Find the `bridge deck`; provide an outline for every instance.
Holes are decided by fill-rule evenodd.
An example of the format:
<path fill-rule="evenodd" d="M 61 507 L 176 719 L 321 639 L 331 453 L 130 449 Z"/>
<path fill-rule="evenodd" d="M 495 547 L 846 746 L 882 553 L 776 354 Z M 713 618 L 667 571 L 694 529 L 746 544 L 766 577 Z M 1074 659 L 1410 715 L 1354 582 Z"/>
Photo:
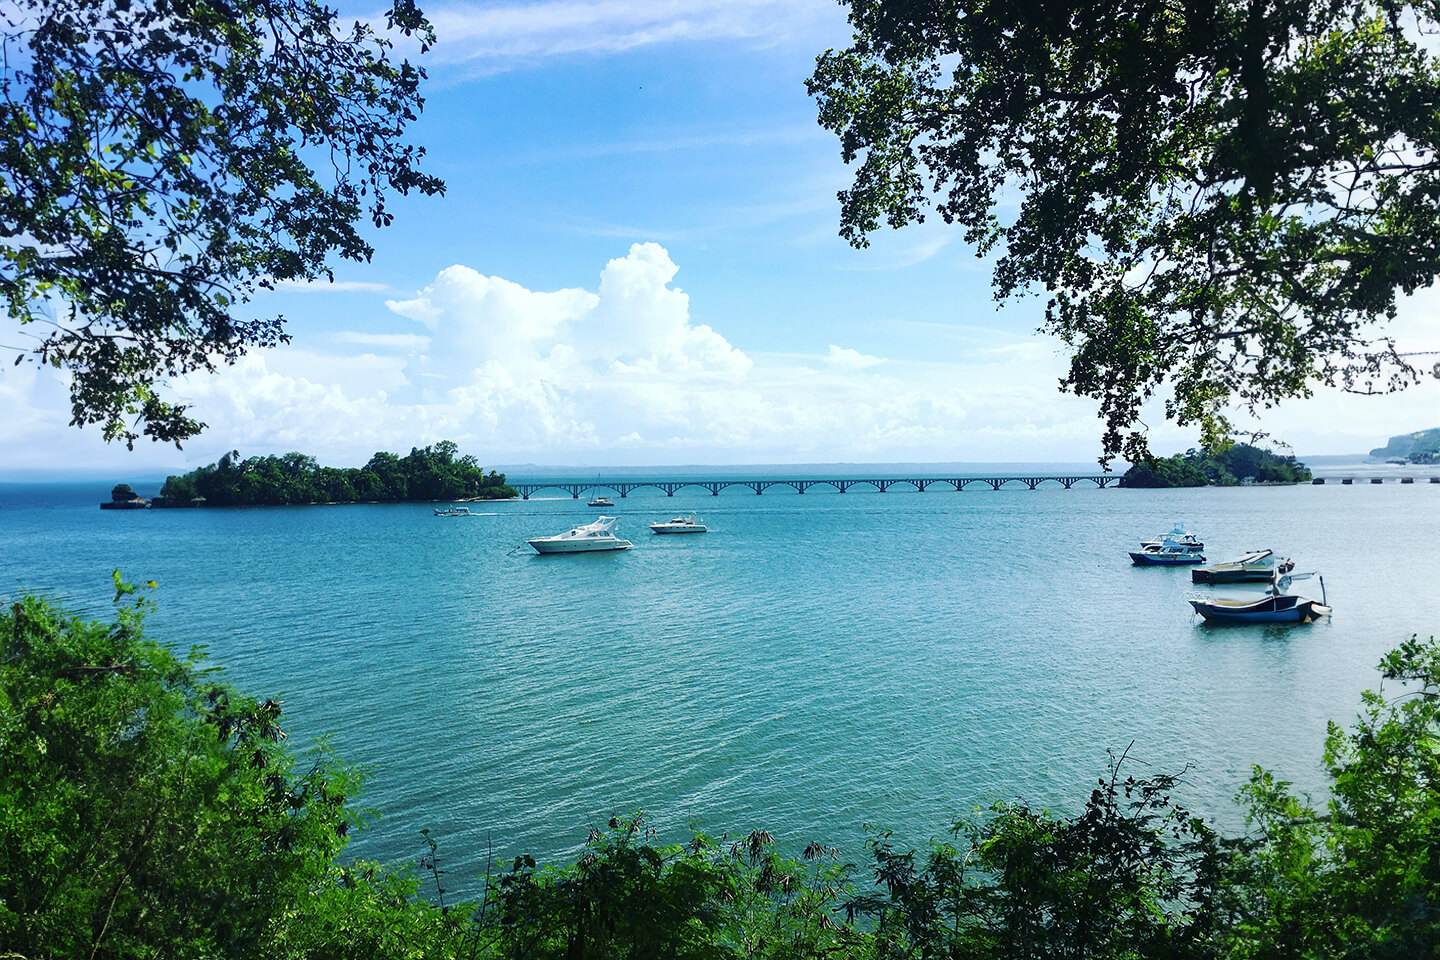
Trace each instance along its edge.
<path fill-rule="evenodd" d="M 924 492 L 931 487 L 947 487 L 958 493 L 973 485 L 987 486 L 996 491 L 1009 484 L 1033 490 L 1046 483 L 1053 483 L 1068 490 L 1077 484 L 1087 483 L 1101 489 L 1120 485 L 1120 477 L 1115 474 L 1092 475 L 1018 475 L 979 477 L 905 477 L 722 479 L 643 480 L 625 481 L 552 481 L 511 484 L 525 500 L 541 490 L 556 490 L 567 493 L 576 499 L 585 494 L 607 492 L 625 498 L 633 491 L 644 488 L 654 488 L 671 497 L 679 490 L 692 487 L 706 490 L 713 496 L 730 487 L 748 488 L 758 495 L 774 487 L 788 487 L 800 495 L 814 487 L 829 487 L 842 494 L 852 487 L 868 486 L 882 493 L 895 486 L 907 486 L 917 492 Z"/>

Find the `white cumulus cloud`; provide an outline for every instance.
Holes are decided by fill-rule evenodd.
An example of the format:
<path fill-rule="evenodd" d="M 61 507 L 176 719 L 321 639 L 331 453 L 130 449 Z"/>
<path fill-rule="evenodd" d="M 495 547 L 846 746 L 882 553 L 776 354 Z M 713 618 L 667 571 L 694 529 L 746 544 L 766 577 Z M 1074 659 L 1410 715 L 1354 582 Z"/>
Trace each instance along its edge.
<path fill-rule="evenodd" d="M 861 370 L 876 366 L 884 362 L 883 358 L 865 354 L 853 349 L 830 344 L 825 360 L 829 365 L 838 369 L 855 370 Z"/>

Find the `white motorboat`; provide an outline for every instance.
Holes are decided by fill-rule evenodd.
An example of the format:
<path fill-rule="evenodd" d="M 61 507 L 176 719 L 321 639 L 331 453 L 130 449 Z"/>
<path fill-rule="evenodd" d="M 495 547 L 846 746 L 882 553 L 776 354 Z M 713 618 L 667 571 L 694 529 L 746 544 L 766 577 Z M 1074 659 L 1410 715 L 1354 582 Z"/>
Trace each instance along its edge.
<path fill-rule="evenodd" d="M 627 550 L 633 547 L 632 542 L 616 536 L 613 530 L 618 518 L 600 515 L 594 522 L 577 526 L 562 534 L 528 540 L 528 544 L 540 554 L 552 554 Z"/>
<path fill-rule="evenodd" d="M 443 509 L 435 508 L 433 512 L 435 516 L 442 517 L 451 517 L 474 516 L 467 506 L 452 506 Z"/>
<path fill-rule="evenodd" d="M 1204 544 L 1196 534 L 1185 528 L 1183 524 L 1178 523 L 1167 533 L 1151 539 L 1141 541 L 1141 551 L 1147 551 L 1151 548 L 1159 548 L 1182 549 L 1197 553 L 1203 550 Z"/>
<path fill-rule="evenodd" d="M 1207 558 L 1196 549 L 1185 543 L 1166 538 L 1158 544 L 1148 543 L 1143 545 L 1142 550 L 1128 552 L 1133 564 L 1139 566 L 1171 566 L 1204 564 Z"/>
<path fill-rule="evenodd" d="M 674 517 L 665 522 L 656 522 L 649 525 L 653 533 L 660 534 L 704 533 L 708 531 L 708 526 L 697 519 L 696 514 L 687 515 Z"/>

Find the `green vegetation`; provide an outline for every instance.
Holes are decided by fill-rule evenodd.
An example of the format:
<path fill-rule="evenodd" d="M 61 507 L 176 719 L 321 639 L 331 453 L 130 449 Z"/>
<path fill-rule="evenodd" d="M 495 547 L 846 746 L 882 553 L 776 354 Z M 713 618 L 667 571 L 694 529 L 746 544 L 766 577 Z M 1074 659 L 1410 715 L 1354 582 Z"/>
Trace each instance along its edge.
<path fill-rule="evenodd" d="M 1167 417 L 1202 427 L 1202 442 L 1211 447 L 1233 429 L 1226 413 L 1235 405 L 1254 413 L 1325 382 L 1362 394 L 1399 389 L 1423 376 L 1414 356 L 1399 353 L 1382 329 L 1401 299 L 1440 276 L 1440 166 L 1439 67 L 1426 38 L 1440 29 L 1440 7 L 1411 0 L 1224 0 L 1162 4 L 1122 0 L 1028 3 L 845 0 L 853 33 L 849 48 L 822 53 L 809 83 L 823 126 L 835 133 L 854 180 L 841 194 L 841 235 L 860 247 L 881 227 L 899 228 L 934 216 L 959 227 L 981 256 L 994 258 L 993 285 L 997 300 L 1040 293 L 1045 305 L 1044 328 L 1072 348 L 1065 388 L 1100 401 L 1106 458 L 1148 459 L 1142 404 L 1163 390 Z"/>
<path fill-rule="evenodd" d="M 166 501 L 183 504 L 202 497 L 208 505 L 269 505 L 382 501 L 388 502 L 468 499 L 505 499 L 517 495 L 501 473 L 485 471 L 472 455 L 459 456 L 457 445 L 447 440 L 430 446 L 415 448 L 405 457 L 378 451 L 363 468 L 321 467 L 313 457 L 298 453 L 240 459 L 237 452 L 226 453 L 218 462 L 166 480 L 160 496 Z"/>
<path fill-rule="evenodd" d="M 330 256 L 365 262 L 373 251 L 360 226 L 384 227 L 394 219 L 387 202 L 396 195 L 442 193 L 444 183 L 418 169 L 425 152 L 404 140 L 421 109 L 422 69 L 392 54 L 396 38 L 424 52 L 434 34 L 413 0 L 380 3 L 357 19 L 314 0 L 226 0 L 222 3 L 114 0 L 12 0 L 0 24 L 6 66 L 0 80 L 0 296 L 10 317 L 34 328 L 37 346 L 15 358 L 64 368 L 70 375 L 73 426 L 100 425 L 106 439 L 179 441 L 203 428 L 167 394 L 166 380 L 287 341 L 283 317 L 257 318 L 239 308 L 256 290 L 330 275 Z"/>
<path fill-rule="evenodd" d="M 126 502 L 141 499 L 129 484 L 123 483 L 119 483 L 112 487 L 111 496 L 112 502 Z"/>
<path fill-rule="evenodd" d="M 1133 465 L 1122 477 L 1122 486 L 1149 488 L 1214 486 L 1233 486 L 1247 479 L 1259 483 L 1288 483 L 1309 482 L 1312 472 L 1292 455 L 1281 455 L 1249 444 L 1231 443 L 1212 450 L 1189 449 L 1184 453 Z"/>
<path fill-rule="evenodd" d="M 0 938 L 3 955 L 24 958 L 243 958 L 537 960 L 548 958 L 882 958 L 1247 960 L 1435 957 L 1440 928 L 1440 642 L 1411 639 L 1383 659 L 1380 674 L 1399 689 L 1367 694 L 1353 730 L 1331 725 L 1324 753 L 1331 797 L 1317 808 L 1259 768 L 1241 794 L 1252 827 L 1244 836 L 1226 837 L 1175 802 L 1184 784 L 1170 776 L 1131 777 L 1122 755 L 1071 817 L 1008 802 L 954 826 L 946 839 L 920 851 L 897 849 L 886 833 L 874 837 L 863 869 L 814 842 L 796 859 L 781 857 L 769 833 L 662 846 L 640 818 L 610 821 L 573 864 L 543 868 L 524 855 L 476 879 L 476 902 L 446 899 L 440 849 L 422 830 L 417 872 L 342 857 L 356 814 L 357 775 L 323 749 L 299 755 L 285 743 L 278 703 L 247 698 L 223 683 L 196 653 L 179 655 L 143 637 L 141 593 L 117 576 L 117 622 L 79 620 L 38 599 L 24 598 L 0 615 Z"/>
<path fill-rule="evenodd" d="M 1427 464 L 1440 462 L 1440 427 L 1391 437 L 1385 447 L 1377 448 L 1370 451 L 1370 457 L 1385 459 L 1405 459 L 1418 464 Z"/>

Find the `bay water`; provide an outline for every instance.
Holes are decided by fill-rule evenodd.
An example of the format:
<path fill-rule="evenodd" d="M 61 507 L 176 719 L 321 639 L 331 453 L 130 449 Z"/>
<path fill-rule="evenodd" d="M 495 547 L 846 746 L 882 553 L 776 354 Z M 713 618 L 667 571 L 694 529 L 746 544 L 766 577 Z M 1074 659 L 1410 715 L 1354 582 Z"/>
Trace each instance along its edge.
<path fill-rule="evenodd" d="M 984 803 L 1019 797 L 1063 811 L 1079 808 L 1112 752 L 1129 750 L 1132 773 L 1186 771 L 1180 799 L 1232 831 L 1244 826 L 1233 796 L 1257 762 L 1319 796 L 1325 785 L 1319 758 L 1327 720 L 1350 720 L 1383 652 L 1408 636 L 1440 629 L 1440 485 L 1420 483 L 1146 491 L 1010 487 L 849 492 L 727 489 L 724 493 L 636 491 L 609 510 L 637 547 L 625 553 L 541 558 L 522 545 L 525 538 L 560 532 L 598 512 L 567 496 L 471 506 L 480 516 L 444 520 L 423 504 L 99 512 L 109 484 L 0 484 L 0 598 L 39 592 L 81 613 L 108 617 L 111 569 L 159 583 L 149 634 L 182 650 L 199 643 L 245 692 L 281 698 L 292 743 L 304 749 L 321 737 L 368 773 L 361 804 L 379 815 L 353 842 L 352 853 L 388 861 L 414 859 L 422 826 L 433 830 L 453 886 L 471 891 L 489 856 L 563 860 L 612 815 L 645 811 L 664 837 L 769 829 L 790 854 L 819 839 L 860 860 L 868 824 L 920 844 Z M 1301 626 L 1208 627 L 1191 614 L 1186 595 L 1259 589 L 1192 587 L 1187 569 L 1133 568 L 1125 552 L 1181 519 L 1202 534 L 1212 561 L 1268 546 L 1323 574 L 1333 618 Z M 706 535 L 653 537 L 644 524 L 694 509 L 712 528 Z M 1321 584 L 1306 580 L 1295 589 L 1318 598 Z"/>

